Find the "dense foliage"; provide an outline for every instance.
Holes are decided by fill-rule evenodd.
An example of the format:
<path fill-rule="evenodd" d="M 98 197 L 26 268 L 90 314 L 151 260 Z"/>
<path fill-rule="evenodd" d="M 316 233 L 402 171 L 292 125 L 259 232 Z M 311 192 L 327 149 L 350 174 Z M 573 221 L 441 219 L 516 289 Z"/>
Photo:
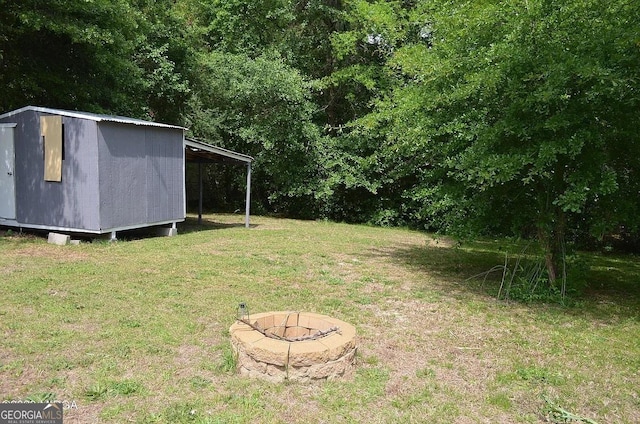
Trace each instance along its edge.
<path fill-rule="evenodd" d="M 547 1 L 532 2 L 504 1 L 489 5 L 482 2 L 453 2 L 420 6 L 416 10 L 429 19 L 433 38 L 428 45 L 404 45 L 394 56 L 391 63 L 410 82 L 396 87 L 377 109 L 380 126 L 387 130 L 385 159 L 415 162 L 404 170 L 410 176 L 419 175 L 419 180 L 404 189 L 406 198 L 414 202 L 415 221 L 424 221 L 437 228 L 451 228 L 465 231 L 536 236 L 547 253 L 547 268 L 551 282 L 559 275 L 566 239 L 580 230 L 598 238 L 624 224 L 635 230 L 639 188 L 637 175 L 640 150 L 638 125 L 640 45 L 640 8 L 636 2 L 584 0 L 579 2 Z"/>
<path fill-rule="evenodd" d="M 259 212 L 390 225 L 405 225 L 460 234 L 497 234 L 537 238 L 545 250 L 548 276 L 552 283 L 559 274 L 567 242 L 592 243 L 611 233 L 638 240 L 640 148 L 640 5 L 637 1 L 483 0 L 382 1 L 366 0 L 206 0 L 0 0 L 0 84 L 3 88 L 0 110 L 5 111 L 29 104 L 130 115 L 189 126 L 193 137 L 254 156 L 254 206 Z M 225 187 L 224 195 L 210 194 L 210 207 L 236 209 L 243 200 L 243 175 L 223 167 L 210 167 L 206 175 L 208 186 Z"/>

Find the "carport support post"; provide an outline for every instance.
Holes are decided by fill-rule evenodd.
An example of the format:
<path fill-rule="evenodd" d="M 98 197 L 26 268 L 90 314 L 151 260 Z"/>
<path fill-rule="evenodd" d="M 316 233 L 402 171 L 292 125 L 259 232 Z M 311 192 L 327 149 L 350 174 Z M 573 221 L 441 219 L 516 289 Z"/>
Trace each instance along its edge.
<path fill-rule="evenodd" d="M 198 163 L 199 186 L 199 195 L 198 216 L 198 225 L 201 225 L 202 221 L 203 198 L 203 188 L 202 167 L 202 163 L 200 160 Z"/>
<path fill-rule="evenodd" d="M 246 199 L 245 222 L 245 227 L 249 229 L 250 223 L 250 201 L 251 179 L 251 162 L 248 162 L 247 167 L 247 178 Z"/>

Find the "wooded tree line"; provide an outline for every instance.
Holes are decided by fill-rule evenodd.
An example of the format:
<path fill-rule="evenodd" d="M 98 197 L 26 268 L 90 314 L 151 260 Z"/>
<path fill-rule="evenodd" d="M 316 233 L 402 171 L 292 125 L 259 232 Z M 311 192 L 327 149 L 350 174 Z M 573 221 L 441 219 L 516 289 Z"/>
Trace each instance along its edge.
<path fill-rule="evenodd" d="M 0 0 L 0 110 L 6 111 L 29 104 L 131 116 L 184 125 L 195 138 L 254 156 L 253 211 L 305 218 L 321 218 L 386 225 L 403 225 L 458 234 L 514 235 L 535 238 L 545 247 L 550 281 L 557 276 L 566 242 L 588 245 L 611 233 L 637 241 L 640 218 L 640 3 L 636 0 L 429 0 Z M 241 205 L 244 175 L 233 168 L 212 166 L 207 173 L 210 206 L 231 210 Z"/>

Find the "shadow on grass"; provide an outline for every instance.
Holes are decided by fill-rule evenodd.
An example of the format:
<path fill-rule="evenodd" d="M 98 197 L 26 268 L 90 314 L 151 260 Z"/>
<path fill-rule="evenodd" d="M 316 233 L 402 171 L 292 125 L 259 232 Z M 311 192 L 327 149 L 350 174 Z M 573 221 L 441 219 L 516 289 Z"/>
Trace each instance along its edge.
<path fill-rule="evenodd" d="M 185 221 L 177 224 L 178 230 L 178 235 L 206 231 L 245 227 L 244 221 L 235 223 L 219 222 L 203 217 L 201 223 L 198 223 L 197 217 L 187 216 Z M 50 230 L 28 229 L 24 229 L 16 230 L 12 228 L 0 226 L 0 241 L 8 239 L 18 240 L 26 242 L 47 239 Z M 117 238 L 120 241 L 128 241 L 161 237 L 165 236 L 158 233 L 159 229 L 168 228 L 168 225 L 158 226 L 144 227 L 118 231 Z M 100 234 L 95 234 L 72 232 L 58 231 L 63 234 L 70 234 L 72 239 L 78 239 L 85 242 L 105 242 L 109 241 L 110 233 Z M 250 224 L 250 228 L 255 228 L 259 225 L 254 224 Z"/>
<path fill-rule="evenodd" d="M 28 243 L 32 243 L 38 241 L 47 237 L 47 233 L 40 231 L 41 232 L 33 231 L 24 231 L 16 230 L 12 228 L 6 228 L 0 227 L 0 243 L 5 242 L 10 242 L 23 244 Z"/>
<path fill-rule="evenodd" d="M 218 222 L 204 216 L 199 224 L 198 222 L 198 218 L 189 216 L 183 222 L 178 224 L 178 234 L 185 234 L 204 231 L 216 230 L 245 227 L 245 223 L 243 222 L 232 223 Z M 254 228 L 258 225 L 250 224 L 250 228 Z"/>
<path fill-rule="evenodd" d="M 370 252 L 375 256 L 385 256 L 394 261 L 419 272 L 424 272 L 434 277 L 421 288 L 426 290 L 435 288 L 457 298 L 463 299 L 470 293 L 481 296 L 496 299 L 503 280 L 502 267 L 505 263 L 505 255 L 509 260 L 509 267 L 513 266 L 524 245 L 493 242 L 475 242 L 468 245 L 453 247 L 444 247 L 430 246 L 418 247 L 409 245 L 392 250 L 375 249 Z M 583 287 L 579 291 L 570 294 L 564 307 L 558 309 L 566 314 L 587 315 L 597 319 L 606 319 L 614 315 L 624 318 L 640 319 L 640 261 L 637 257 L 626 255 L 606 255 L 582 252 L 579 257 L 584 261 Z M 552 301 L 525 302 L 529 307 L 548 306 Z M 492 268 L 496 271 L 487 274 Z"/>

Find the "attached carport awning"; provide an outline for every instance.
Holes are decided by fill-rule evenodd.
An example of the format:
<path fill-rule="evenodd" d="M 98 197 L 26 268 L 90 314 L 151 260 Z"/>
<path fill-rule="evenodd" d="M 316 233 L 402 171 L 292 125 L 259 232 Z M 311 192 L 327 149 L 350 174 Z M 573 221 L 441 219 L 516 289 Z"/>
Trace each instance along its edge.
<path fill-rule="evenodd" d="M 221 163 L 246 164 L 247 168 L 246 187 L 245 222 L 245 226 L 248 228 L 250 224 L 250 201 L 251 179 L 251 164 L 253 157 L 219 147 L 200 142 L 193 139 L 185 138 L 184 142 L 185 148 L 185 158 L 187 162 L 197 163 L 199 172 L 199 209 L 198 222 L 201 223 L 202 217 L 203 184 L 202 173 L 202 165 L 210 163 Z"/>

